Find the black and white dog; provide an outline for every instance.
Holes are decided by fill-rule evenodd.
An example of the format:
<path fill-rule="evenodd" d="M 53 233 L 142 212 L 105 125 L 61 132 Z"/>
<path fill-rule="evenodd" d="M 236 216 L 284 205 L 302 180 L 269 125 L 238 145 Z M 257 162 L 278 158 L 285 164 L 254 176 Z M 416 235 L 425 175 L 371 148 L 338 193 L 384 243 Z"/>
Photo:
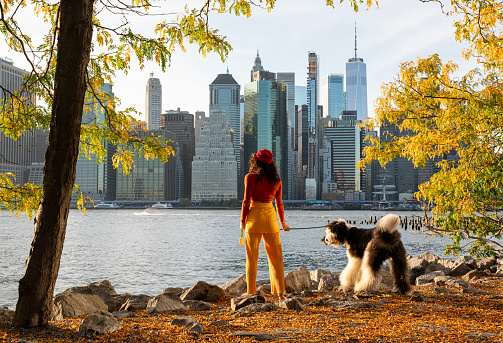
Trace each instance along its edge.
<path fill-rule="evenodd" d="M 371 229 L 364 229 L 350 226 L 342 219 L 331 222 L 325 228 L 326 233 L 322 240 L 325 245 L 330 244 L 336 247 L 345 244 L 347 249 L 348 264 L 340 275 L 341 287 L 346 294 L 354 289 L 355 292 L 370 291 L 376 291 L 380 280 L 379 272 L 383 263 L 387 258 L 391 268 L 394 280 L 394 288 L 403 294 L 407 293 L 411 289 L 407 273 L 408 272 L 406 252 L 401 240 L 401 236 L 397 229 L 400 224 L 400 218 L 393 214 L 388 214 L 380 219 L 375 228 Z"/>

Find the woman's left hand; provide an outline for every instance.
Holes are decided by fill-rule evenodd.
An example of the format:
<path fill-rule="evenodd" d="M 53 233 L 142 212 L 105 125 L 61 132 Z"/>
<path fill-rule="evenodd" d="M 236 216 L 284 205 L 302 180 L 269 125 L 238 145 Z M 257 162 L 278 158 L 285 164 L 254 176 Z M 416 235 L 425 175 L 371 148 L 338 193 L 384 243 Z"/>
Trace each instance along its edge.
<path fill-rule="evenodd" d="M 246 223 L 241 222 L 241 227 L 240 225 L 241 229 L 242 230 L 244 231 L 246 228 Z"/>
<path fill-rule="evenodd" d="M 289 225 L 285 223 L 281 223 L 283 230 L 284 231 L 290 231 L 290 229 Z"/>

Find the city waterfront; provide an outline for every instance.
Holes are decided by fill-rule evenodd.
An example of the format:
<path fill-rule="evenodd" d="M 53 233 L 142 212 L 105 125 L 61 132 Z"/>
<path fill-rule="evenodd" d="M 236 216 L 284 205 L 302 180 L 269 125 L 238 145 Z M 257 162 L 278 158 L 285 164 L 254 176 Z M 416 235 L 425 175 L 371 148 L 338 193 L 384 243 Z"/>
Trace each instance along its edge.
<path fill-rule="evenodd" d="M 58 279 L 55 292 L 59 293 L 67 288 L 105 279 L 109 280 L 119 293 L 146 294 L 153 295 L 158 294 L 166 287 L 187 287 L 199 280 L 221 285 L 245 273 L 245 248 L 239 245 L 239 210 L 202 210 L 190 209 L 178 210 L 132 209 L 89 211 L 84 215 L 76 210 L 71 210 Z M 286 273 L 305 265 L 309 270 L 324 269 L 337 272 L 343 269 L 347 261 L 345 247 L 324 246 L 320 241 L 324 233 L 323 228 L 300 230 L 294 229 L 325 225 L 329 221 L 341 218 L 351 221 L 362 227 L 372 227 L 361 223 L 390 212 L 382 211 L 292 211 L 286 211 L 286 220 L 293 230 L 281 233 Z M 5 210 L 0 215 L 0 304 L 13 308 L 16 302 L 18 280 L 23 276 L 25 260 L 28 256 L 33 233 L 33 223 L 24 217 L 17 218 Z M 450 242 L 446 239 L 426 237 L 418 231 L 410 231 L 410 225 L 408 230 L 400 229 L 407 252 L 414 257 L 426 251 L 442 256 L 444 246 Z M 262 246 L 258 279 L 268 279 L 267 259 Z M 401 211 L 395 213 L 403 218 L 422 213 Z"/>

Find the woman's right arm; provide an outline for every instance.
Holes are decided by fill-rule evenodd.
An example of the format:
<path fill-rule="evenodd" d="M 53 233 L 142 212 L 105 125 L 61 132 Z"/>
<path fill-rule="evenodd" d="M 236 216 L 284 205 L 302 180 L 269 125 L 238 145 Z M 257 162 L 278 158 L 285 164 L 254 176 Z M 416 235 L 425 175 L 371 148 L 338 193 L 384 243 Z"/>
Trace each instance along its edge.
<path fill-rule="evenodd" d="M 246 219 L 249 212 L 249 207 L 250 205 L 252 192 L 249 180 L 250 173 L 245 176 L 244 184 L 245 188 L 244 192 L 244 196 L 242 204 L 241 219 L 241 229 L 245 230 L 244 229 L 246 225 Z"/>

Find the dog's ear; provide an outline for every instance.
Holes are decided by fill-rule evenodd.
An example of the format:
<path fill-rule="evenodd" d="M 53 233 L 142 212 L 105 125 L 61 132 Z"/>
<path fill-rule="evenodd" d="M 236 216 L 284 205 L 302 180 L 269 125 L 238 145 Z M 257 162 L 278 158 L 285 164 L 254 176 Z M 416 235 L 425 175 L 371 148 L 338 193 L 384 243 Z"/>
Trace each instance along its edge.
<path fill-rule="evenodd" d="M 330 231 L 334 234 L 336 235 L 337 240 L 338 240 L 343 243 L 348 229 L 348 226 L 345 220 L 341 219 L 334 221 L 328 225 L 330 227 Z"/>

